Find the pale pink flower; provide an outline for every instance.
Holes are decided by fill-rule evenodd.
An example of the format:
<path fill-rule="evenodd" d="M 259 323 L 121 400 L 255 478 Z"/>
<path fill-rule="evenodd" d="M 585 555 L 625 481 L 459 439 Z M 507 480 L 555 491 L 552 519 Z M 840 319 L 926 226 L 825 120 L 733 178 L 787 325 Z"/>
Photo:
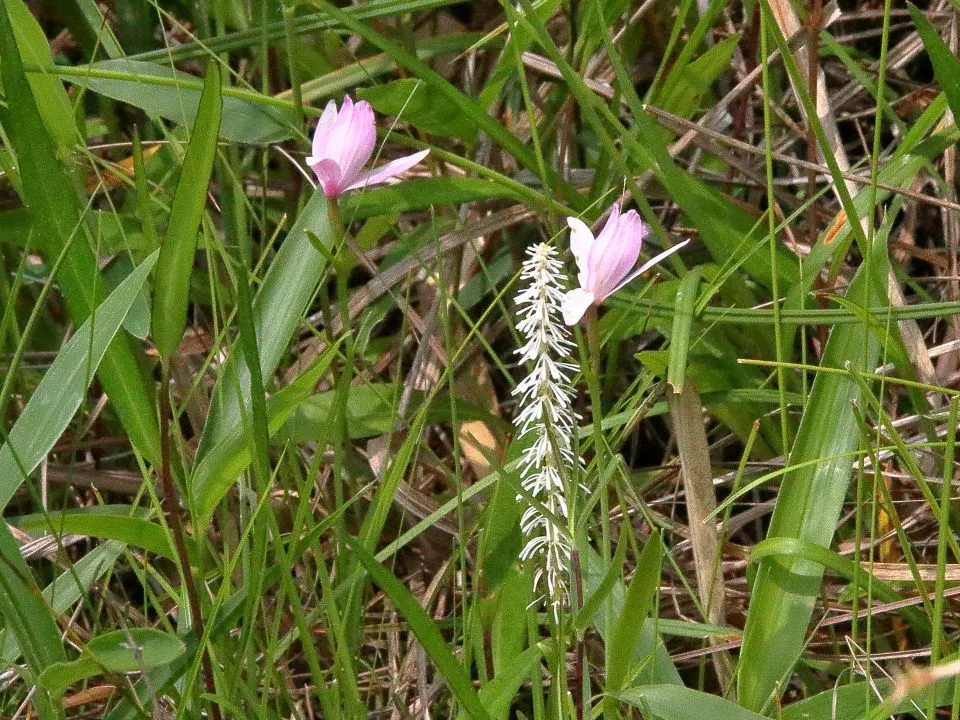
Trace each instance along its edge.
<path fill-rule="evenodd" d="M 312 155 L 305 160 L 316 174 L 327 198 L 337 198 L 348 190 L 381 183 L 401 173 L 420 162 L 430 151 L 425 150 L 387 163 L 379 167 L 364 171 L 364 167 L 371 157 L 376 146 L 376 127 L 374 113 L 369 103 L 363 100 L 354 104 L 350 96 L 345 96 L 341 109 L 337 110 L 335 101 L 331 100 L 327 105 L 318 122 L 312 141 Z"/>
<path fill-rule="evenodd" d="M 650 230 L 634 209 L 622 214 L 615 203 L 611 208 L 609 218 L 597 238 L 584 222 L 572 216 L 567 219 L 571 232 L 570 246 L 579 270 L 578 279 L 580 287 L 565 293 L 561 306 L 564 322 L 568 325 L 576 324 L 591 305 L 597 305 L 657 263 L 686 245 L 688 241 L 682 242 L 657 255 L 632 272 L 640 253 L 643 240 Z"/>

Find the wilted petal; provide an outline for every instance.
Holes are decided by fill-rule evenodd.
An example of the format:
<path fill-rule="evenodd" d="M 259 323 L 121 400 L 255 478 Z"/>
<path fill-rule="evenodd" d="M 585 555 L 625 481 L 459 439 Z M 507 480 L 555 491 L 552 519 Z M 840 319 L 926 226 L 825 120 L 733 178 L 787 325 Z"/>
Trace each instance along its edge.
<path fill-rule="evenodd" d="M 381 183 L 407 170 L 422 161 L 429 153 L 429 149 L 408 156 L 391 161 L 382 166 L 360 173 L 359 177 L 348 186 L 346 190 L 364 187 Z"/>
<path fill-rule="evenodd" d="M 561 304 L 561 310 L 563 317 L 565 323 L 569 326 L 576 324 L 582 317 L 586 311 L 595 300 L 594 294 L 581 288 L 577 288 L 564 294 Z"/>

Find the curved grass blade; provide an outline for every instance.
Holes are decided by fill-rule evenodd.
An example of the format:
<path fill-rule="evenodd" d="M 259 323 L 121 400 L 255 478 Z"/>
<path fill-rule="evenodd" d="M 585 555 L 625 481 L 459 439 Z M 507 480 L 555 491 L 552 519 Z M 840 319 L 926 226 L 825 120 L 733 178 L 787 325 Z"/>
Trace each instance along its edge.
<path fill-rule="evenodd" d="M 73 534 L 119 541 L 171 559 L 177 557 L 165 528 L 138 515 L 144 512 L 125 505 L 113 506 L 107 505 L 25 516 L 9 521 L 24 531 L 32 533 L 53 532 L 59 534 Z"/>
<path fill-rule="evenodd" d="M 170 213 L 170 219 L 165 238 L 160 250 L 153 307 L 152 328 L 157 348 L 162 357 L 168 357 L 177 348 L 185 327 L 190 277 L 192 273 L 198 228 L 204 211 L 207 190 L 212 170 L 221 119 L 222 102 L 218 67 L 212 62 L 206 72 L 200 102 Z"/>
<path fill-rule="evenodd" d="M 386 568 L 380 564 L 366 548 L 362 542 L 348 541 L 352 551 L 377 585 L 385 592 L 397 609 L 405 618 L 425 651 L 435 665 L 438 672 L 458 698 L 467 714 L 474 720 L 490 720 L 482 701 L 473 688 L 470 677 L 465 669 L 454 657 L 437 627 L 408 589 Z"/>
<path fill-rule="evenodd" d="M 0 448 L 0 508 L 4 507 L 20 485 L 50 451 L 67 427 L 83 400 L 91 380 L 144 284 L 157 258 L 156 252 L 141 263 L 96 310 L 96 325 L 91 329 L 92 319 L 87 321 L 64 346 L 44 376 Z"/>

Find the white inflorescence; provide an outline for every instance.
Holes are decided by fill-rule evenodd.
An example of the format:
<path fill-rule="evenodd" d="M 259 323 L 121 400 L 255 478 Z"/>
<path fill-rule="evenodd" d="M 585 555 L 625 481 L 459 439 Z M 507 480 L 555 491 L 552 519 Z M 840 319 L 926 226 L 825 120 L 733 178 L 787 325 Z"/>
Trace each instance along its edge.
<path fill-rule="evenodd" d="M 555 249 L 545 243 L 529 249 L 520 276 L 523 288 L 516 298 L 521 319 L 516 327 L 526 342 L 517 352 L 522 363 L 531 363 L 533 368 L 512 392 L 519 397 L 520 411 L 515 421 L 519 428 L 519 437 L 532 436 L 533 442 L 524 452 L 520 464 L 522 486 L 539 504 L 528 507 L 521 518 L 521 529 L 530 539 L 519 555 L 521 560 L 542 556 L 542 563 L 535 575 L 535 588 L 544 580 L 546 584 L 546 599 L 557 619 L 562 605 L 568 601 L 568 580 L 571 552 L 568 536 L 556 522 L 568 520 L 567 488 L 577 488 L 577 482 L 565 482 L 579 462 L 573 451 L 572 444 L 577 416 L 570 405 L 573 394 L 571 381 L 579 366 L 567 361 L 574 346 L 561 319 L 560 307 L 563 291 L 561 284 L 563 270 Z M 541 504 L 549 513 L 541 512 Z"/>

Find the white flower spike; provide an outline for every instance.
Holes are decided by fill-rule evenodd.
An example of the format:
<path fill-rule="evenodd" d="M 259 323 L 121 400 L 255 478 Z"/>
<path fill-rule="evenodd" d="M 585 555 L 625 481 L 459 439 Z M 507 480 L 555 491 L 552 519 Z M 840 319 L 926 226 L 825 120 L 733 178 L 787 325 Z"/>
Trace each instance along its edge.
<path fill-rule="evenodd" d="M 521 530 L 530 538 L 520 554 L 520 559 L 542 558 L 535 574 L 535 587 L 545 580 L 545 596 L 557 621 L 561 607 L 568 603 L 571 551 L 568 536 L 556 521 L 569 519 L 568 492 L 577 492 L 578 486 L 568 480 L 581 460 L 573 452 L 573 438 L 578 417 L 572 410 L 572 379 L 579 367 L 566 361 L 574 348 L 569 331 L 559 320 L 563 271 L 555 249 L 543 243 L 529 249 L 521 273 L 523 288 L 516 298 L 522 318 L 516 327 L 526 342 L 517 352 L 522 363 L 531 363 L 533 368 L 512 392 L 519 397 L 519 412 L 516 418 L 520 438 L 529 437 L 533 440 L 520 459 L 521 485 L 538 503 L 526 509 L 521 519 Z"/>

